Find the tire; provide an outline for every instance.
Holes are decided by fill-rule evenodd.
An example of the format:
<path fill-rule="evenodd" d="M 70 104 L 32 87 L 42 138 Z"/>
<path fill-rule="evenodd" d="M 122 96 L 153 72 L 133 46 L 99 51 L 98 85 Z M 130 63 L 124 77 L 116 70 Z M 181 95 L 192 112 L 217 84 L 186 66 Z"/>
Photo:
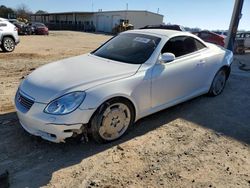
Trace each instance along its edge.
<path fill-rule="evenodd" d="M 2 43 L 1 47 L 4 52 L 10 52 L 14 51 L 15 47 L 15 40 L 14 42 L 13 38 L 9 37 L 4 37 L 2 41 Z"/>
<path fill-rule="evenodd" d="M 90 124 L 90 128 L 93 139 L 98 143 L 107 143 L 118 139 L 124 135 L 128 130 L 130 126 L 134 123 L 135 115 L 135 111 L 132 105 L 129 101 L 122 99 L 116 98 L 118 99 L 112 99 L 102 104 L 98 109 L 91 120 Z"/>
<path fill-rule="evenodd" d="M 210 89 L 208 93 L 211 96 L 216 96 L 220 95 L 223 91 L 226 84 L 227 78 L 227 74 L 225 69 L 220 69 L 216 74 L 211 85 Z"/>

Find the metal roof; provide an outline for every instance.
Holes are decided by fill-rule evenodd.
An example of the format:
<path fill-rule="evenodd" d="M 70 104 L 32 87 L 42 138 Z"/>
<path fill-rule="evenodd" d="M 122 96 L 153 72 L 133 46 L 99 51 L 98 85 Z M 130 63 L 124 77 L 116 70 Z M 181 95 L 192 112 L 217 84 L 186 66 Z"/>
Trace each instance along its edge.
<path fill-rule="evenodd" d="M 52 13 L 36 14 L 31 14 L 31 16 L 42 16 L 57 15 L 65 15 L 80 14 L 89 14 L 104 13 L 109 13 L 116 12 L 114 13 L 123 12 L 143 12 L 153 14 L 160 16 L 164 17 L 163 16 L 163 15 L 156 13 L 145 10 L 116 10 L 114 11 L 104 11 L 90 12 L 86 12 L 88 11 L 84 12 L 79 11 L 65 12 L 56 12 Z"/>

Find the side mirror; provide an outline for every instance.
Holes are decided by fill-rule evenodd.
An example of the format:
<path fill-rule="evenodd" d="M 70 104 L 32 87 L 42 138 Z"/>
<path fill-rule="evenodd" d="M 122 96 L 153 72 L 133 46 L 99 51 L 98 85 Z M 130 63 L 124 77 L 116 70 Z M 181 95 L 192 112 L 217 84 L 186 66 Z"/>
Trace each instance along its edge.
<path fill-rule="evenodd" d="M 175 60 L 175 55 L 172 53 L 164 53 L 160 55 L 159 60 L 160 63 L 166 63 L 171 62 Z"/>

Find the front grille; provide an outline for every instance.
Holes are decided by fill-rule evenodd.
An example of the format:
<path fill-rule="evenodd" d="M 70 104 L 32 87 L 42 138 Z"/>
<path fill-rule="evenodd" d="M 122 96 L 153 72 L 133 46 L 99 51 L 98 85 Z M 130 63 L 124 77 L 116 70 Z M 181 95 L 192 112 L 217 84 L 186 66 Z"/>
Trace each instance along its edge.
<path fill-rule="evenodd" d="M 19 92 L 18 93 L 17 100 L 19 103 L 20 104 L 25 108 L 28 110 L 31 108 L 34 103 L 34 101 L 33 100 L 26 97 Z"/>

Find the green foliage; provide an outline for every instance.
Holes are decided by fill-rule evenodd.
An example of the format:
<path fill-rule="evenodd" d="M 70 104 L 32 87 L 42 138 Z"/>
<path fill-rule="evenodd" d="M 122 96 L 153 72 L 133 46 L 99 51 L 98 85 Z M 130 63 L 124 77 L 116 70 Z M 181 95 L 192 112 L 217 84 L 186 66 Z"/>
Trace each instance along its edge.
<path fill-rule="evenodd" d="M 49 13 L 47 11 L 39 10 L 34 14 L 44 14 Z"/>
<path fill-rule="evenodd" d="M 0 8 L 0 17 L 7 18 L 9 18 L 9 16 L 12 17 L 14 17 L 15 13 L 13 9 L 10 8 L 3 5 L 1 5 Z"/>
<path fill-rule="evenodd" d="M 28 7 L 24 4 L 20 4 L 16 9 L 15 12 L 17 16 L 17 17 L 25 19 L 29 19 L 30 14 L 32 14 L 32 13 Z"/>

